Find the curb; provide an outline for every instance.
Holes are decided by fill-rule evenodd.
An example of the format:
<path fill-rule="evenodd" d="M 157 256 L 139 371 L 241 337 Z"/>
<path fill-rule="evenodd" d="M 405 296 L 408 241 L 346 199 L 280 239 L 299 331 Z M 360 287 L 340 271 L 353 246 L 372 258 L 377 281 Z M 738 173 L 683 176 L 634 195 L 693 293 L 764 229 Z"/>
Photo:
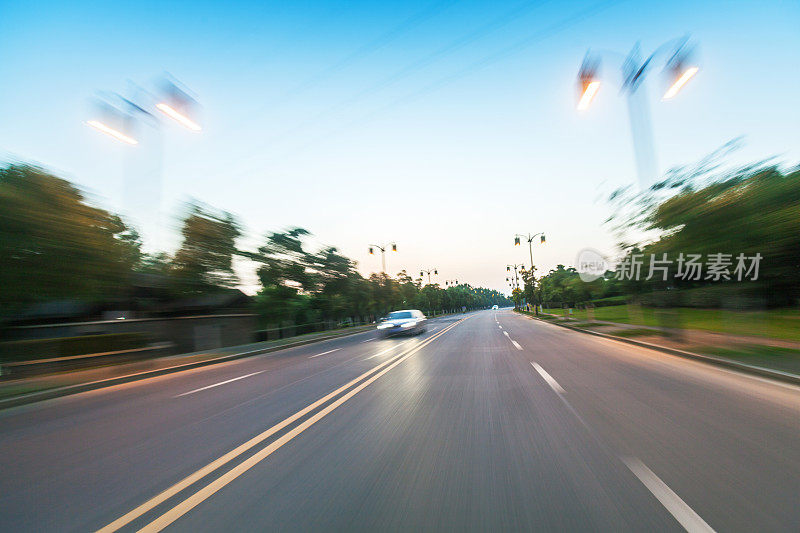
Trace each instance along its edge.
<path fill-rule="evenodd" d="M 165 375 L 231 361 L 261 354 L 269 353 L 285 349 L 358 334 L 370 331 L 370 328 L 359 331 L 347 332 L 340 334 L 299 341 L 278 346 L 267 347 L 228 355 L 213 359 L 177 365 L 159 369 L 140 372 L 111 378 L 50 389 L 0 400 L 0 410 L 94 390 Z"/>
<path fill-rule="evenodd" d="M 787 372 L 747 364 L 729 359 L 716 357 L 663 346 L 623 337 L 616 336 L 558 323 L 523 314 L 528 318 L 579 332 L 633 345 L 685 358 L 692 359 L 757 375 L 800 386 L 800 376 Z"/>

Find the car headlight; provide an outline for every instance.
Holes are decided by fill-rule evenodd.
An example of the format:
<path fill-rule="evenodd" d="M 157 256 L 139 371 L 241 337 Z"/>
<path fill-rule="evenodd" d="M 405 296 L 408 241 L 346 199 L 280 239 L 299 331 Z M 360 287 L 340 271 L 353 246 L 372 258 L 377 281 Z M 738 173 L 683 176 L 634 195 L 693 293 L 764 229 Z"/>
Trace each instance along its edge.
<path fill-rule="evenodd" d="M 404 328 L 410 328 L 415 326 L 416 324 L 416 322 L 412 322 L 407 322 L 402 324 L 401 327 Z"/>
<path fill-rule="evenodd" d="M 393 324 L 389 323 L 382 323 L 377 326 L 377 329 L 384 329 L 391 328 Z"/>

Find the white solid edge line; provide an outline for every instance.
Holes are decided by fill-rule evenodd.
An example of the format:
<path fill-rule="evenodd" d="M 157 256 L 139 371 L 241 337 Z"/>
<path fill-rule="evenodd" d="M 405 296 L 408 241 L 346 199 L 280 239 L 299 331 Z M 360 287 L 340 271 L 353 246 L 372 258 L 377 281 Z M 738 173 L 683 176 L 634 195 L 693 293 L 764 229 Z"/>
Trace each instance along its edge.
<path fill-rule="evenodd" d="M 622 345 L 627 348 L 633 350 L 645 350 L 655 355 L 663 356 L 672 360 L 699 365 L 706 369 L 716 370 L 716 371 L 733 375 L 795 391 L 800 391 L 800 386 L 792 383 L 784 382 L 778 380 L 774 378 L 760 376 L 741 370 L 719 366 L 709 362 L 668 353 L 649 347 L 631 344 L 619 339 L 591 335 L 593 339 L 603 343 L 603 342 L 617 346 Z M 541 322 L 547 326 L 579 335 L 586 336 L 584 333 L 543 321 Z"/>
<path fill-rule="evenodd" d="M 310 358 L 314 358 L 331 353 L 335 352 L 341 349 L 342 348 L 338 348 L 334 349 L 324 352 L 308 357 Z"/>
<path fill-rule="evenodd" d="M 559 394 L 564 394 L 565 391 L 550 374 L 545 371 L 541 366 L 534 362 L 530 362 L 533 367 L 543 378 L 550 386 L 553 390 Z"/>
<path fill-rule="evenodd" d="M 515 347 L 516 348 L 521 351 L 523 349 L 520 344 L 513 340 L 511 340 L 512 343 Z"/>
<path fill-rule="evenodd" d="M 634 457 L 623 457 L 622 460 L 631 471 L 645 486 L 678 522 L 690 533 L 699 532 L 714 532 L 714 530 L 687 504 L 641 461 Z"/>
<path fill-rule="evenodd" d="M 264 372 L 265 370 L 255 372 L 210 385 L 183 393 L 173 397 L 176 398 L 192 394 L 198 392 L 213 388 L 229 383 L 233 382 L 253 376 Z"/>

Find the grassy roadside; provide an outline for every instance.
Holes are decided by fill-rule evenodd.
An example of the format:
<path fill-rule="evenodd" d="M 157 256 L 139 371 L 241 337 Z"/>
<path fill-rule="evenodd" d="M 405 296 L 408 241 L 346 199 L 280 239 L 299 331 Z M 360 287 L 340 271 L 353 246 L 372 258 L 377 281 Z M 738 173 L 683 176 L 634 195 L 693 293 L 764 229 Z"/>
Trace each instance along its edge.
<path fill-rule="evenodd" d="M 609 329 L 610 325 L 577 320 L 568 322 L 569 327 L 598 331 L 608 335 L 627 338 L 636 338 L 652 344 L 684 350 L 691 352 L 730 360 L 761 367 L 800 375 L 800 350 L 791 348 L 764 345 L 760 344 L 716 345 L 689 343 L 673 336 L 666 335 L 658 330 L 639 327 Z M 540 317 L 551 321 L 562 322 L 558 317 L 540 315 Z M 573 312 L 573 318 L 581 319 L 581 314 Z M 724 331 L 705 329 L 719 333 L 726 333 Z M 519 311 L 533 317 L 533 313 Z M 743 334 L 740 328 L 735 334 Z M 545 312 L 562 311 L 558 310 L 545 310 Z M 595 319 L 602 319 L 595 314 Z M 634 325 L 639 325 L 631 322 L 627 323 Z"/>
<path fill-rule="evenodd" d="M 597 320 L 652 327 L 669 327 L 779 339 L 794 341 L 800 341 L 800 311 L 793 309 L 780 309 L 760 311 L 735 311 L 719 309 L 676 308 L 660 309 L 629 305 L 599 307 L 594 309 L 591 319 L 585 309 L 574 309 L 570 316 L 575 319 L 585 321 Z M 544 309 L 544 312 L 564 316 L 564 309 Z"/>
<path fill-rule="evenodd" d="M 699 346 L 695 351 L 707 355 L 732 359 L 753 365 L 781 370 L 800 375 L 800 350 L 760 345 L 746 345 L 734 349 L 715 346 Z"/>

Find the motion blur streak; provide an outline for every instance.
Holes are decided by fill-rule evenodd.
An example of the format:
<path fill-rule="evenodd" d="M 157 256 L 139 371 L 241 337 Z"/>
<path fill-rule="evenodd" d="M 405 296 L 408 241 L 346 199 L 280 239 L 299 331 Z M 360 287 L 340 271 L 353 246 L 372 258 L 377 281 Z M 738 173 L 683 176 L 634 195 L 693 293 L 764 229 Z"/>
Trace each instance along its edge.
<path fill-rule="evenodd" d="M 337 408 L 395 367 L 424 348 L 428 344 L 468 318 L 467 317 L 451 325 L 422 343 L 390 360 L 385 364 L 392 363 L 384 369 L 368 378 L 346 394 L 242 463 L 232 469 L 140 530 L 147 533 L 160 531 L 191 510 L 263 460 Z M 358 381 L 362 378 L 375 372 L 380 366 L 372 371 L 366 373 L 353 381 Z"/>
<path fill-rule="evenodd" d="M 156 107 L 171 118 L 177 121 L 184 126 L 193 131 L 201 131 L 201 126 L 165 103 L 158 103 Z"/>
<path fill-rule="evenodd" d="M 683 73 L 667 91 L 662 99 L 667 100 L 673 98 L 688 81 L 698 72 L 699 68 L 697 67 L 690 67 Z"/>
<path fill-rule="evenodd" d="M 118 530 L 137 518 L 143 515 L 190 486 L 278 432 L 319 407 L 370 375 L 406 356 L 413 354 L 466 319 L 466 317 L 427 339 L 425 342 L 397 355 L 391 359 L 378 365 L 298 412 L 253 438 L 177 483 L 171 487 L 99 530 L 99 533 L 110 533 Z M 176 516 L 155 530 L 162 529 L 177 518 Z M 269 451 L 265 457 L 278 447 L 273 448 L 269 447 L 261 452 Z M 294 436 L 301 432 L 295 430 Z M 185 509 L 182 514 L 191 509 L 192 505 L 189 509 Z M 292 439 L 288 439 L 284 441 L 276 441 L 282 443 Z"/>
<path fill-rule="evenodd" d="M 119 140 L 128 144 L 134 145 L 138 144 L 138 141 L 98 121 L 94 120 L 90 120 L 86 122 L 86 124 L 98 130 Z"/>
<path fill-rule="evenodd" d="M 582 111 L 588 109 L 589 106 L 592 100 L 598 91 L 600 87 L 600 81 L 591 81 L 587 86 L 578 104 L 577 109 Z"/>

